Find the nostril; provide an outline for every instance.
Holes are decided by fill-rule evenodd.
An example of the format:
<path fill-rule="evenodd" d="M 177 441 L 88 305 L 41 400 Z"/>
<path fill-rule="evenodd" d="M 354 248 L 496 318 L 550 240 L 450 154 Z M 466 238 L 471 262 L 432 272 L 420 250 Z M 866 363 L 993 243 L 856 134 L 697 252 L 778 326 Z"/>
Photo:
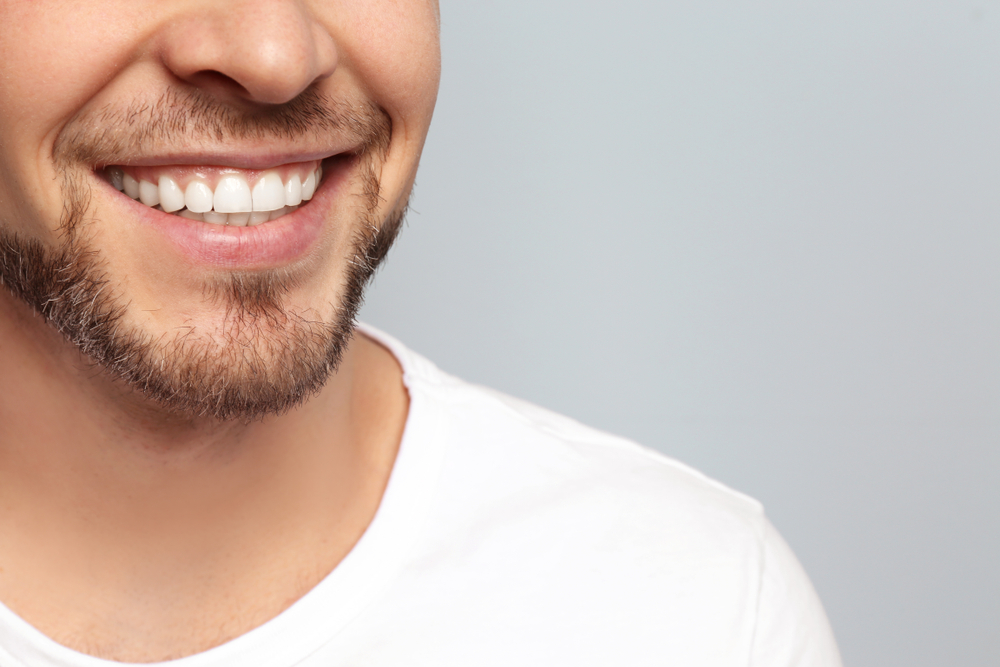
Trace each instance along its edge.
<path fill-rule="evenodd" d="M 196 72 L 188 77 L 189 82 L 198 87 L 211 90 L 217 93 L 223 93 L 240 97 L 246 97 L 250 94 L 247 88 L 233 78 L 222 73 L 216 70 L 206 70 Z"/>

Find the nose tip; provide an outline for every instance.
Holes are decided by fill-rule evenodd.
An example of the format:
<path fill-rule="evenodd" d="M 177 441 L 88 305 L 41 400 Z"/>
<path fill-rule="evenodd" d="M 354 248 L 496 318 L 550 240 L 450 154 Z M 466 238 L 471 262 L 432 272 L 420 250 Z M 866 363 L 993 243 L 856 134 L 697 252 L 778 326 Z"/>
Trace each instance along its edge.
<path fill-rule="evenodd" d="M 169 22 L 161 43 L 161 57 L 166 67 L 178 78 L 221 95 L 233 95 L 262 104 L 279 104 L 292 100 L 313 83 L 331 75 L 337 67 L 337 53 L 333 38 L 308 12 L 303 3 L 294 1 L 258 0 L 254 2 L 220 2 L 199 4 L 197 10 L 186 12 Z"/>

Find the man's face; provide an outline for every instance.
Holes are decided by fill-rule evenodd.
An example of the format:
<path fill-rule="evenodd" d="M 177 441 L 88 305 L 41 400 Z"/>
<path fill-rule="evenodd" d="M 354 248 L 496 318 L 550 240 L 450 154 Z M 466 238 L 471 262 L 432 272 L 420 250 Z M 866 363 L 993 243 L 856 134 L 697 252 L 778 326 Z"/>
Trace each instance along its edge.
<path fill-rule="evenodd" d="M 42 313 L 71 340 L 116 377 L 176 413 L 245 419 L 284 410 L 319 387 L 338 362 L 366 281 L 388 247 L 403 215 L 435 101 L 439 69 L 437 8 L 435 0 L 104 0 L 100 1 L 0 0 L 0 276 L 9 289 Z"/>

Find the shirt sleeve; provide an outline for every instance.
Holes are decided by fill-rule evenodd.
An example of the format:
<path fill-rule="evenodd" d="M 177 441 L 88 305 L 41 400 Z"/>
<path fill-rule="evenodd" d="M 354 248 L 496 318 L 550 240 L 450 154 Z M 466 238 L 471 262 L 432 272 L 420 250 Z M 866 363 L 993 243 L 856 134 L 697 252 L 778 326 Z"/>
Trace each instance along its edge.
<path fill-rule="evenodd" d="M 842 667 L 840 655 L 828 620 L 813 586 L 791 550 L 769 521 L 765 520 L 762 568 L 755 628 L 749 667 Z"/>

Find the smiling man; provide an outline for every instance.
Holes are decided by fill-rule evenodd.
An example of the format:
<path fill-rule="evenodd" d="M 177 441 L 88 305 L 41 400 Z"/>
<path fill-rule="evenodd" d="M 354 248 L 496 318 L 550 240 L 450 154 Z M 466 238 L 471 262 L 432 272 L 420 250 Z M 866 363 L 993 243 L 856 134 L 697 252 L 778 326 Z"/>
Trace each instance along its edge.
<path fill-rule="evenodd" d="M 432 0 L 0 1 L 0 381 L 0 666 L 80 667 L 170 661 L 178 667 L 332 665 L 839 665 L 827 622 L 806 577 L 754 503 L 659 455 L 558 416 L 452 378 L 384 334 L 354 325 L 363 289 L 399 230 L 433 109 L 439 76 L 438 8 Z"/>

